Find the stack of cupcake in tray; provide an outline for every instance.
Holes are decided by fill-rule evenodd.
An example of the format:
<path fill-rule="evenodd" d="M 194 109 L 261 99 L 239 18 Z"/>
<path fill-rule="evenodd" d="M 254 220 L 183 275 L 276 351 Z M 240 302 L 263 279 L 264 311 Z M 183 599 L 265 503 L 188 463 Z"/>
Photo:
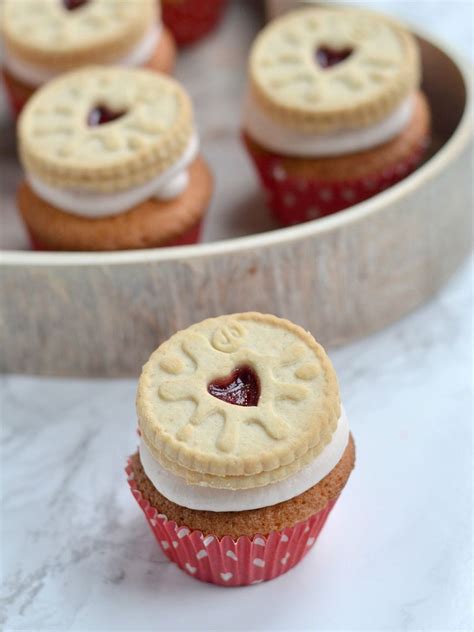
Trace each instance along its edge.
<path fill-rule="evenodd" d="M 173 67 L 175 52 L 172 34 L 163 26 L 156 0 L 141 0 L 139 12 L 136 3 L 113 0 L 5 0 L 3 9 L 4 77 L 16 112 L 23 107 L 18 126 L 19 153 L 26 175 L 18 194 L 18 206 L 36 249 L 72 251 L 137 249 L 195 243 L 214 187 L 209 168 L 200 155 L 191 102 L 182 86 L 161 73 Z M 290 13 L 270 23 L 257 37 L 250 52 L 242 121 L 243 139 L 263 185 L 268 205 L 283 226 L 313 220 L 356 204 L 393 185 L 414 170 L 425 155 L 430 133 L 430 109 L 420 87 L 420 59 L 416 39 L 394 20 L 363 10 L 342 8 L 307 8 Z M 188 0 L 166 0 L 163 12 L 182 42 L 194 40 L 216 22 L 224 3 L 199 3 Z"/>
<path fill-rule="evenodd" d="M 213 183 L 209 167 L 200 154 L 192 106 L 186 91 L 175 81 L 161 73 L 172 71 L 175 59 L 174 38 L 161 21 L 158 0 L 141 0 L 139 12 L 136 3 L 114 0 L 4 0 L 2 30 L 4 44 L 3 75 L 14 113 L 21 113 L 18 123 L 19 154 L 25 171 L 25 179 L 18 192 L 18 207 L 35 249 L 62 251 L 98 251 L 146 248 L 191 244 L 198 241 L 203 218 L 213 192 Z"/>
<path fill-rule="evenodd" d="M 355 447 L 341 403 L 334 369 L 323 349 L 308 332 L 286 320 L 258 313 L 243 313 L 206 320 L 174 335 L 154 352 L 143 369 L 138 388 L 137 411 L 141 438 L 139 452 L 130 458 L 127 468 L 129 484 L 164 553 L 183 570 L 194 578 L 226 586 L 249 585 L 275 578 L 295 566 L 311 548 L 347 482 L 355 461 Z"/>

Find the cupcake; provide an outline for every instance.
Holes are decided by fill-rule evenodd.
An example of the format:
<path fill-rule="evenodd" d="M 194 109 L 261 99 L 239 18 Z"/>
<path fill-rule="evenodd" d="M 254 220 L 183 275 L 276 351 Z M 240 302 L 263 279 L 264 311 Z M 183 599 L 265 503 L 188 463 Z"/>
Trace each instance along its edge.
<path fill-rule="evenodd" d="M 170 29 L 176 41 L 180 45 L 187 45 L 195 42 L 203 37 L 213 30 L 220 20 L 227 2 L 227 0 L 207 0 L 203 2 L 199 0 L 162 0 L 162 15 L 164 24 Z"/>
<path fill-rule="evenodd" d="M 194 128 L 192 106 L 188 95 L 175 80 L 150 70 L 99 66 L 83 68 L 63 75 L 45 85 L 35 93 L 21 113 L 18 124 L 19 153 L 26 176 L 18 191 L 17 204 L 34 244 L 38 249 L 69 251 L 95 251 L 145 248 L 193 243 L 198 239 L 200 226 L 212 192 L 212 179 L 208 166 L 199 153 L 198 138 Z"/>
<path fill-rule="evenodd" d="M 159 6 L 156 0 L 140 0 L 140 10 L 135 3 L 118 0 L 3 0 L 1 30 L 4 47 L 3 76 L 14 111 L 18 113 L 32 93 L 40 86 L 60 73 L 89 64 L 108 64 L 132 67 L 147 67 L 162 72 L 168 72 L 173 68 L 175 57 L 175 46 L 172 36 L 161 24 L 159 17 Z"/>
<path fill-rule="evenodd" d="M 243 137 L 264 189 L 269 206 L 282 224 L 290 225 L 318 218 L 361 202 L 401 180 L 419 165 L 427 149 L 430 127 L 430 111 L 426 98 L 420 90 L 420 62 L 417 44 L 413 36 L 396 22 L 368 11 L 344 8 L 307 8 L 292 12 L 272 22 L 260 33 L 252 47 L 249 62 L 249 82 L 243 110 Z"/>
<path fill-rule="evenodd" d="M 355 449 L 344 410 L 341 406 L 336 375 L 323 349 L 308 332 L 286 320 L 258 313 L 240 313 L 206 320 L 175 334 L 152 354 L 140 377 L 137 396 L 137 410 L 140 433 L 140 450 L 130 458 L 126 470 L 132 491 L 165 555 L 193 578 L 225 586 L 249 585 L 275 578 L 295 566 L 313 546 L 328 516 L 346 484 L 355 462 Z"/>

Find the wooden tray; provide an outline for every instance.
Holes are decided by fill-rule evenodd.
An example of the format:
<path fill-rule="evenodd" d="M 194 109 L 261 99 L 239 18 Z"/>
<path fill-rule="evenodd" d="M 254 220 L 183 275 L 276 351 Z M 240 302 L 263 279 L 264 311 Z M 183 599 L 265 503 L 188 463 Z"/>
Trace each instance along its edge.
<path fill-rule="evenodd" d="M 424 73 L 424 86 L 433 110 L 434 140 L 432 154 L 423 166 L 402 182 L 370 200 L 331 217 L 276 231 L 264 208 L 254 174 L 238 139 L 238 105 L 243 88 L 246 51 L 259 24 L 252 10 L 233 7 L 219 34 L 182 57 L 177 75 L 188 86 L 195 102 L 204 150 L 216 173 L 217 189 L 206 230 L 207 243 L 196 246 L 111 253 L 39 253 L 17 250 L 3 250 L 0 269 L 3 297 L 0 306 L 1 371 L 92 376 L 135 376 L 154 347 L 176 330 L 208 316 L 237 311 L 256 310 L 283 315 L 308 328 L 326 346 L 343 344 L 380 329 L 426 301 L 449 277 L 471 249 L 472 171 L 472 135 L 467 71 L 438 45 L 420 36 Z M 7 246 L 23 243 L 12 213 L 13 196 L 2 201 L 8 220 L 6 228 Z M 1 186 L 3 191 L 18 179 L 18 168 L 9 161 L 12 177 Z M 208 66 L 214 71 L 202 73 Z"/>

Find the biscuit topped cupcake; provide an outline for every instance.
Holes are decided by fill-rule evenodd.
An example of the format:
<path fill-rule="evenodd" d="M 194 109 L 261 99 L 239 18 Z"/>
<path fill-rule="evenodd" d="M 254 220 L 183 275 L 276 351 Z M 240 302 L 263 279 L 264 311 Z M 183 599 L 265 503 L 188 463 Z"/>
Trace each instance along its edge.
<path fill-rule="evenodd" d="M 418 165 L 425 150 L 429 133 L 429 107 L 423 94 L 419 91 L 420 63 L 418 48 L 414 37 L 396 22 L 368 11 L 344 8 L 308 8 L 292 12 L 270 23 L 257 38 L 252 48 L 249 61 L 249 82 L 243 114 L 244 137 L 267 194 L 270 205 L 282 223 L 290 224 L 315 218 L 341 209 L 363 200 L 401 179 Z"/>
<path fill-rule="evenodd" d="M 139 11 L 136 3 L 117 0 L 3 0 L 1 30 L 4 47 L 3 73 L 15 110 L 19 111 L 34 90 L 60 73 L 89 64 L 108 64 L 133 67 L 146 67 L 163 72 L 168 72 L 173 68 L 175 57 L 175 47 L 172 36 L 161 24 L 157 0 L 140 0 Z"/>
<path fill-rule="evenodd" d="M 337 381 L 333 368 L 323 349 L 308 332 L 286 320 L 258 313 L 241 313 L 206 320 L 174 335 L 154 352 L 143 369 L 138 388 L 137 410 L 141 439 L 139 452 L 132 457 L 127 468 L 131 487 L 166 555 L 191 575 L 202 580 L 229 586 L 255 583 L 276 577 L 295 565 L 311 547 L 347 481 L 354 464 L 355 450 L 345 413 L 341 406 Z"/>
<path fill-rule="evenodd" d="M 208 167 L 200 155 L 191 102 L 183 88 L 170 77 L 146 70 L 93 66 L 65 74 L 45 85 L 31 98 L 20 117 L 18 127 L 19 154 L 27 177 L 18 194 L 19 209 L 36 245 L 49 250 L 114 250 L 161 246 L 194 241 L 212 191 L 212 181 Z"/>

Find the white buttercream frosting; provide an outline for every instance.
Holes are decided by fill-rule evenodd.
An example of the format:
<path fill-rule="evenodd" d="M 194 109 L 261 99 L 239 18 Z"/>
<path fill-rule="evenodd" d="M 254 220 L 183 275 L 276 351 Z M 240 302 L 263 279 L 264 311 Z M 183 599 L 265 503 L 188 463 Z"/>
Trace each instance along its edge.
<path fill-rule="evenodd" d="M 169 500 L 181 506 L 196 510 L 207 510 L 216 512 L 249 510 L 273 505 L 286 501 L 303 493 L 321 481 L 337 464 L 341 458 L 348 443 L 349 437 L 349 424 L 343 408 L 337 426 L 330 442 L 315 459 L 301 470 L 285 479 L 268 485 L 251 489 L 237 490 L 220 489 L 187 484 L 184 479 L 166 470 L 153 456 L 141 438 L 139 451 L 141 463 L 146 474 L 157 490 Z"/>
<path fill-rule="evenodd" d="M 37 87 L 57 76 L 60 72 L 56 70 L 24 61 L 16 55 L 8 48 L 4 45 L 3 56 L 3 63 L 8 70 L 13 76 L 31 86 Z M 162 29 L 161 25 L 154 24 L 145 34 L 141 40 L 124 56 L 120 58 L 108 60 L 97 60 L 97 62 L 108 63 L 131 67 L 138 67 L 147 63 L 151 58 L 158 44 Z"/>
<path fill-rule="evenodd" d="M 407 125 L 412 115 L 414 104 L 413 94 L 408 97 L 387 117 L 377 123 L 364 128 L 339 130 L 334 132 L 323 134 L 310 133 L 285 126 L 268 115 L 249 91 L 244 99 L 243 114 L 243 127 L 250 137 L 268 150 L 277 152 L 284 155 L 314 158 L 348 154 L 369 149 L 389 141 L 400 133 Z"/>
<path fill-rule="evenodd" d="M 140 185 L 115 193 L 94 192 L 76 189 L 62 189 L 48 184 L 36 175 L 30 172 L 25 173 L 28 183 L 38 196 L 52 205 L 64 211 L 87 217 L 102 217 L 122 213 L 151 198 L 155 198 L 159 200 L 167 200 L 175 198 L 182 194 L 188 186 L 189 180 L 188 168 L 198 154 L 199 142 L 196 132 L 191 138 L 185 151 L 174 165 L 151 180 Z"/>

